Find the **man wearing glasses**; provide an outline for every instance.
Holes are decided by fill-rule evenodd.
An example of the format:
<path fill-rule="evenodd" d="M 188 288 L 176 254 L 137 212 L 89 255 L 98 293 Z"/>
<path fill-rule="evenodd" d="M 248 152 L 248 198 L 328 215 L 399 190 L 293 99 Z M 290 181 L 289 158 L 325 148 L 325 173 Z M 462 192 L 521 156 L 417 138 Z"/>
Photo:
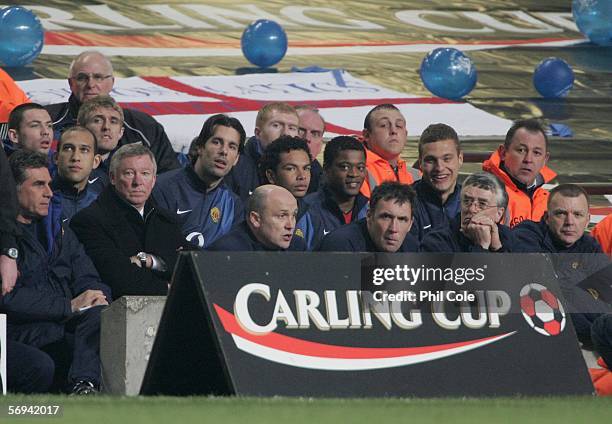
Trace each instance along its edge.
<path fill-rule="evenodd" d="M 460 215 L 450 222 L 450 227 L 432 231 L 423 238 L 419 249 L 424 252 L 444 252 L 448 253 L 459 252 L 512 252 L 513 238 L 510 228 L 498 223 L 504 215 L 508 202 L 508 196 L 503 185 L 498 178 L 491 174 L 483 172 L 479 172 L 468 177 L 464 182 L 461 190 L 460 207 Z"/>
<path fill-rule="evenodd" d="M 68 80 L 71 92 L 68 102 L 49 105 L 46 108 L 52 118 L 55 131 L 55 138 L 58 139 L 61 132 L 64 128 L 75 126 L 77 122 L 78 111 L 82 103 L 91 98 L 101 95 L 109 95 L 113 88 L 114 80 L 112 64 L 104 55 L 96 51 L 87 51 L 78 55 L 71 63 Z M 124 117 L 124 133 L 119 141 L 118 148 L 126 144 L 141 143 L 152 151 L 158 164 L 158 174 L 179 167 L 176 155 L 162 125 L 153 118 L 145 113 L 130 109 L 123 109 Z"/>

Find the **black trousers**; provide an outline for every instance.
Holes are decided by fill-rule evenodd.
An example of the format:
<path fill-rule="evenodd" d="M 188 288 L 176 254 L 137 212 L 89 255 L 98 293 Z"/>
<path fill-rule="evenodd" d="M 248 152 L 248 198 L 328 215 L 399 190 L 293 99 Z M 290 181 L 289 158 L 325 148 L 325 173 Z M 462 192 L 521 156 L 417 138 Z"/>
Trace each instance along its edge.
<path fill-rule="evenodd" d="M 60 327 L 56 324 L 44 325 L 48 323 L 32 323 L 17 325 L 9 325 L 8 334 L 10 338 L 37 348 L 51 357 L 55 365 L 55 376 L 51 391 L 60 391 L 66 388 L 66 385 L 81 380 L 88 380 L 98 384 L 100 380 L 100 359 L 99 355 L 100 335 L 100 315 L 102 307 L 94 307 L 72 317 Z M 48 334 L 52 331 L 57 334 Z"/>
<path fill-rule="evenodd" d="M 55 364 L 51 357 L 44 352 L 34 347 L 18 342 L 11 340 L 7 340 L 6 363 L 7 361 L 7 388 L 9 392 L 32 393 L 43 393 L 48 391 L 53 381 L 55 369 Z"/>

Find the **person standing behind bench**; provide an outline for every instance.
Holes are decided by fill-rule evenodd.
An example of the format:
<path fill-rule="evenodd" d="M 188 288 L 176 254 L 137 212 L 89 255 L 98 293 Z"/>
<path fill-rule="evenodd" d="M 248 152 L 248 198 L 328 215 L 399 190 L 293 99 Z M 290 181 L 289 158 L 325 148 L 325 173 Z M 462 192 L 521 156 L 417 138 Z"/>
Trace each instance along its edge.
<path fill-rule="evenodd" d="M 53 121 L 53 125 L 57 139 L 64 128 L 76 125 L 80 107 L 87 100 L 100 95 L 109 95 L 113 88 L 115 81 L 112 64 L 108 58 L 98 51 L 83 51 L 72 62 L 69 69 L 68 82 L 71 92 L 68 102 L 53 104 L 45 106 Z M 173 148 L 162 125 L 146 113 L 127 108 L 123 109 L 125 130 L 120 138 L 118 147 L 128 144 L 139 143 L 151 149 L 158 165 L 158 172 L 162 173 L 180 166 Z"/>
<path fill-rule="evenodd" d="M 400 157 L 407 141 L 407 133 L 406 120 L 398 108 L 391 104 L 381 104 L 371 109 L 366 116 L 364 122 L 363 136 L 367 151 L 367 157 L 366 164 L 368 173 L 365 181 L 361 188 L 361 193 L 369 198 L 374 187 L 385 181 L 395 181 L 405 184 L 411 184 L 420 178 L 419 171 L 408 167 L 405 161 Z"/>
<path fill-rule="evenodd" d="M 548 191 L 542 186 L 555 178 L 556 173 L 546 166 L 549 157 L 548 138 L 542 125 L 535 119 L 516 121 L 508 131 L 504 143 L 483 164 L 482 169 L 495 175 L 504 183 L 509 199 L 503 223 L 512 228 L 526 220 L 539 221 L 546 210 L 547 205 Z"/>

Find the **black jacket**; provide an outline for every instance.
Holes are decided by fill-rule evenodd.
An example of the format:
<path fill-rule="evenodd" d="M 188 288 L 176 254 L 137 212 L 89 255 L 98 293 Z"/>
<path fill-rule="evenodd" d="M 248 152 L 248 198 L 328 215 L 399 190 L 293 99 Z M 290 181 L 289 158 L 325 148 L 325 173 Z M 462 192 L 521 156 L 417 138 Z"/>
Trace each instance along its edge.
<path fill-rule="evenodd" d="M 323 177 L 324 172 L 323 168 L 316 158 L 311 162 L 311 177 L 308 189 L 307 194 L 315 193 L 321 188 L 323 184 L 324 176 Z"/>
<path fill-rule="evenodd" d="M 116 193 L 113 186 L 108 186 L 90 206 L 77 213 L 72 219 L 70 224 L 92 259 L 104 282 L 111 286 L 115 299 L 125 295 L 167 295 L 168 284 L 177 259 L 177 249 L 184 247 L 188 244 L 183 238 L 180 228 L 173 214 L 157 207 L 152 197 L 145 204 L 144 219 L 135 208 L 120 198 Z M 131 262 L 129 258 L 142 251 L 158 256 L 166 263 L 166 272 L 160 272 L 145 268 L 141 268 Z"/>
<path fill-rule="evenodd" d="M 568 247 L 563 246 L 557 243 L 553 238 L 544 219 L 539 222 L 536 222 L 527 220 L 516 226 L 513 231 L 516 239 L 516 247 L 515 251 L 520 252 L 568 253 L 602 253 L 602 250 L 598 242 L 593 238 L 586 234 L 576 241 L 572 246 Z"/>
<path fill-rule="evenodd" d="M 566 299 L 580 312 L 612 312 L 612 308 L 602 304 L 601 299 L 609 299 L 612 292 L 612 270 L 610 258 L 603 253 L 599 244 L 595 239 L 585 234 L 570 247 L 565 247 L 554 241 L 543 218 L 540 222 L 524 221 L 513 229 L 516 241 L 515 252 L 534 252 L 551 253 L 551 260 L 556 272 Z M 596 298 L 592 295 L 594 290 L 599 293 Z"/>
<path fill-rule="evenodd" d="M 414 221 L 410 232 L 421 241 L 427 233 L 440 228 L 448 228 L 452 219 L 454 219 L 460 212 L 460 199 L 461 185 L 457 183 L 454 191 L 448 198 L 446 202 L 442 204 L 439 194 L 433 190 L 427 182 L 422 179 L 412 184 L 418 197 L 414 203 L 413 217 Z"/>
<path fill-rule="evenodd" d="M 246 143 L 244 148 L 240 155 L 238 163 L 232 169 L 224 178 L 224 182 L 231 188 L 233 192 L 240 196 L 242 201 L 246 202 L 252 192 L 261 184 L 258 168 L 258 162 L 261 156 L 261 150 L 259 140 L 255 137 L 251 137 Z"/>
<path fill-rule="evenodd" d="M 567 309 L 572 315 L 574 326 L 580 341 L 588 345 L 591 343 L 591 325 L 601 314 L 612 313 L 612 307 L 609 299 L 612 292 L 612 269 L 608 256 L 602 253 L 601 247 L 597 241 L 588 235 L 584 235 L 569 247 L 562 246 L 554 240 L 543 218 L 540 222 L 524 221 L 513 229 L 516 241 L 516 252 L 536 252 L 549 253 L 552 264 L 559 280 L 559 284 L 567 304 Z"/>
<path fill-rule="evenodd" d="M 124 108 L 124 133 L 115 150 L 126 144 L 141 143 L 149 148 L 154 155 L 157 163 L 158 174 L 177 168 L 180 166 L 175 153 L 162 125 L 153 118 L 147 114 L 136 110 Z M 55 139 L 59 139 L 59 136 L 64 128 L 75 126 L 77 122 L 77 118 L 80 104 L 73 94 L 71 95 L 68 102 L 53 104 L 45 106 L 53 122 L 55 135 Z"/>
<path fill-rule="evenodd" d="M 379 251 L 372 240 L 367 229 L 366 218 L 338 228 L 323 239 L 318 250 L 323 251 L 350 252 L 377 252 Z M 397 253 L 410 252 L 416 252 L 418 249 L 418 240 L 408 232 L 405 238 Z"/>
<path fill-rule="evenodd" d="M 426 234 L 421 242 L 420 251 L 425 252 L 439 252 L 444 253 L 467 252 L 490 252 L 475 244 L 460 231 L 460 215 L 457 218 L 453 219 L 448 227 L 443 227 Z M 514 237 L 510 228 L 497 223 L 500 240 L 503 246 L 498 252 L 512 252 L 514 245 Z"/>
<path fill-rule="evenodd" d="M 79 192 L 70 182 L 57 175 L 53 179 L 51 185 L 54 194 L 50 204 L 49 213 L 55 213 L 59 211 L 62 221 L 72 218 L 77 212 L 91 204 L 98 196 L 100 192 L 95 190 L 99 188 L 103 189 L 104 186 L 96 184 L 99 180 L 98 178 L 93 184 L 87 184 L 83 190 Z M 90 175 L 89 181 L 93 181 Z"/>
<path fill-rule="evenodd" d="M 322 223 L 321 228 L 322 231 L 321 238 L 339 227 L 346 225 L 343 213 L 336 202 L 330 189 L 325 184 L 315 193 L 310 194 L 304 198 L 304 202 L 309 205 L 308 211 L 313 215 L 317 215 Z M 355 199 L 350 222 L 354 222 L 366 217 L 368 206 L 368 199 L 359 192 Z"/>
<path fill-rule="evenodd" d="M 110 289 L 102 283 L 97 271 L 71 229 L 65 226 L 58 228 L 58 232 L 50 242 L 41 235 L 45 233 L 43 220 L 28 225 L 18 224 L 24 234 L 19 241 L 20 255 L 18 261 L 19 276 L 14 289 L 4 297 L 0 297 L 0 311 L 7 313 L 9 320 L 9 331 L 11 338 L 36 346 L 43 346 L 60 339 L 64 336 L 64 323 L 74 316 L 71 310 L 71 300 L 88 289 L 103 291 L 110 302 L 111 296 Z"/>
<path fill-rule="evenodd" d="M 16 238 L 18 231 L 16 224 L 17 206 L 17 202 L 15 184 L 12 174 L 4 149 L 0 148 L 0 238 L 0 248 L 10 248 L 17 247 Z"/>
<path fill-rule="evenodd" d="M 285 251 L 278 248 L 269 248 L 260 242 L 251 231 L 246 222 L 244 222 L 233 229 L 224 236 L 219 239 L 206 249 L 212 251 Z M 294 236 L 291 244 L 288 250 L 304 251 L 305 247 L 303 241 L 299 238 Z"/>

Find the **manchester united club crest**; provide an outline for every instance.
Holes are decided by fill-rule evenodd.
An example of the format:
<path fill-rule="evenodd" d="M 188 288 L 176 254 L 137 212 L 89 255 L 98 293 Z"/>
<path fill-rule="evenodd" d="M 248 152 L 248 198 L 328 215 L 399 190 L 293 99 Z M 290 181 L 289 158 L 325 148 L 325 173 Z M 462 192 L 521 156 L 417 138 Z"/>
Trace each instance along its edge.
<path fill-rule="evenodd" d="M 218 223 L 221 217 L 221 212 L 219 208 L 217 207 L 213 207 L 210 211 L 210 216 L 214 223 Z"/>

